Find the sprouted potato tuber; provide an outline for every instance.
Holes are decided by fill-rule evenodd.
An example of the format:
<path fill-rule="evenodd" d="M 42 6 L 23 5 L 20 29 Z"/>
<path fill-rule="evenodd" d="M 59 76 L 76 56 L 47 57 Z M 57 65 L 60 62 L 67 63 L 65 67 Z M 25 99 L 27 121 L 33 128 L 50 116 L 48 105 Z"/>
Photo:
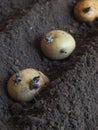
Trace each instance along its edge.
<path fill-rule="evenodd" d="M 76 18 L 80 21 L 87 22 L 93 22 L 97 17 L 98 19 L 98 0 L 83 0 L 79 1 L 76 5 L 74 9 L 74 14 Z"/>
<path fill-rule="evenodd" d="M 43 38 L 41 42 L 41 49 L 45 56 L 46 56 L 51 59 L 58 60 L 60 60 L 66 58 L 74 51 L 76 44 L 74 38 L 68 33 L 61 30 L 53 30 L 49 32 L 43 37 Z"/>
<path fill-rule="evenodd" d="M 12 76 L 9 80 L 8 83 L 8 92 L 9 94 L 14 100 L 19 101 L 23 101 L 23 102 L 32 100 L 33 99 L 35 95 L 37 95 L 40 91 L 41 90 L 49 84 L 49 79 L 41 72 L 37 70 L 29 68 L 30 69 L 25 69 L 17 73 L 16 73 L 13 75 Z"/>

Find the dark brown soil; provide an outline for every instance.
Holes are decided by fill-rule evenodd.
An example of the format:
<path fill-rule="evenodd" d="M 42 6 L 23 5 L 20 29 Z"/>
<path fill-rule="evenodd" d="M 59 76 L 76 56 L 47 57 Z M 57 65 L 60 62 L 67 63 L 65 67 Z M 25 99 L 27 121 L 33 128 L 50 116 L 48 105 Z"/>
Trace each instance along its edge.
<path fill-rule="evenodd" d="M 80 23 L 74 18 L 73 13 L 73 8 L 76 2 L 72 0 L 23 0 L 0 0 L 0 73 L 0 124 L 0 130 L 98 130 L 98 23 L 97 19 L 94 23 Z M 48 76 L 51 80 L 51 84 L 49 88 L 38 95 L 35 100 L 29 103 L 16 103 L 8 96 L 7 91 L 7 82 L 10 76 L 15 72 L 22 69 L 30 67 L 38 69 Z M 52 61 L 48 59 L 44 56 L 40 50 L 40 41 L 42 36 L 48 31 L 54 29 L 61 29 L 66 31 L 72 34 L 75 38 L 77 43 L 77 47 L 74 53 L 67 59 L 60 61 Z"/>

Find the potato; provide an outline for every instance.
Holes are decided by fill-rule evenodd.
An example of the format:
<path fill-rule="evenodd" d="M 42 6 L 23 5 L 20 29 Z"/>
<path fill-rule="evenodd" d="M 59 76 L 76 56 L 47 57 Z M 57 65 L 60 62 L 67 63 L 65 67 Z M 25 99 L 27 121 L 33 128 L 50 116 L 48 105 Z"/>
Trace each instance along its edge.
<path fill-rule="evenodd" d="M 49 32 L 42 38 L 41 45 L 41 49 L 45 56 L 51 59 L 58 60 L 60 60 L 66 58 L 74 51 L 76 44 L 74 38 L 68 33 L 61 30 L 53 30 Z"/>
<path fill-rule="evenodd" d="M 80 21 L 85 22 L 91 22 L 95 20 L 97 17 L 98 19 L 98 0 L 82 0 L 80 1 L 76 4 L 76 5 L 74 9 L 74 14 L 76 18 Z"/>
<path fill-rule="evenodd" d="M 13 75 L 12 76 L 9 80 L 8 83 L 8 87 L 7 85 L 9 95 L 15 100 L 17 101 L 21 101 L 24 102 L 32 100 L 34 97 L 36 95 L 44 88 L 49 84 L 49 79 L 41 72 L 37 70 L 30 68 L 29 69 L 25 69 L 17 73 L 16 73 Z"/>

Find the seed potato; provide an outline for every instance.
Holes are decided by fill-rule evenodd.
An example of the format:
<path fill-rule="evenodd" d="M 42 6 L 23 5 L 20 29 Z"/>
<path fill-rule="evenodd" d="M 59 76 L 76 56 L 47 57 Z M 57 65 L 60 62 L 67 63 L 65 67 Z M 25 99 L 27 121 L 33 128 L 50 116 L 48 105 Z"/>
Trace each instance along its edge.
<path fill-rule="evenodd" d="M 98 19 L 98 0 L 82 0 L 80 1 L 76 4 L 76 5 L 74 9 L 74 14 L 76 18 L 80 21 L 87 22 L 91 22 L 95 20 L 97 17 Z"/>
<path fill-rule="evenodd" d="M 8 87 L 7 85 L 9 95 L 15 100 L 18 101 L 23 101 L 21 102 L 29 101 L 33 99 L 35 95 L 37 95 L 40 91 L 41 90 L 49 84 L 49 79 L 41 72 L 37 70 L 29 68 L 30 69 L 25 69 L 17 73 L 16 73 L 13 75 L 12 76 L 9 80 L 8 83 Z"/>
<path fill-rule="evenodd" d="M 74 38 L 68 33 L 61 30 L 53 30 L 49 32 L 42 38 L 41 45 L 41 49 L 45 56 L 51 59 L 58 60 L 60 60 L 66 58 L 74 51 L 76 44 Z"/>

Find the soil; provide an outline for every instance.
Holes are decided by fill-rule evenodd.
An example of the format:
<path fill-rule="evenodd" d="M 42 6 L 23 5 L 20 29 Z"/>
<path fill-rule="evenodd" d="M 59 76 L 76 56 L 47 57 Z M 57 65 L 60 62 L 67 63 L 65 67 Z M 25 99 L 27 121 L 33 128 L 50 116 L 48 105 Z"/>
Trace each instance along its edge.
<path fill-rule="evenodd" d="M 69 0 L 19 0 L 0 0 L 0 64 L 0 69 L 1 73 L 0 78 L 0 130 L 98 130 L 98 19 L 92 23 L 82 23 L 77 21 L 74 17 L 73 12 L 73 8 L 78 0 L 77 1 Z M 50 87 L 49 87 L 37 96 L 33 101 L 28 103 L 24 103 L 16 102 L 11 99 L 7 93 L 7 82 L 10 77 L 13 73 L 26 68 L 35 68 L 41 71 L 49 77 L 51 81 Z M 77 45 L 76 49 L 72 55 L 67 59 L 60 61 L 54 61 L 47 58 L 43 55 L 40 49 L 40 41 L 42 36 L 47 32 L 54 29 L 61 29 L 66 31 L 70 33 L 75 37 Z"/>

